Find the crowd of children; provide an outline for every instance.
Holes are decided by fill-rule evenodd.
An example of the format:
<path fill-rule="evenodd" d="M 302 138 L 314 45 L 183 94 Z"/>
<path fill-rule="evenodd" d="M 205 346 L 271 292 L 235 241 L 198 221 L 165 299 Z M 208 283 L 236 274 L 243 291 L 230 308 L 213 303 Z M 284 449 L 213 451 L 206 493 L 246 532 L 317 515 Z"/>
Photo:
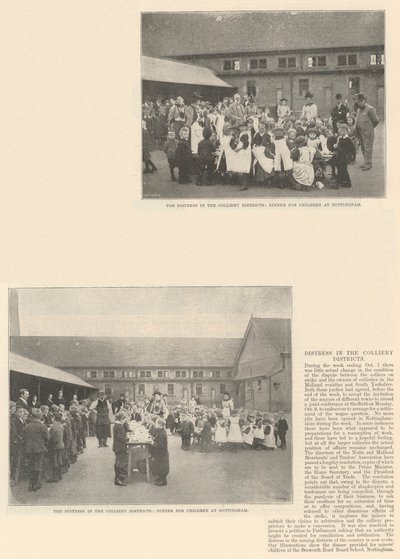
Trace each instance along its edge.
<path fill-rule="evenodd" d="M 16 484 L 22 479 L 27 479 L 29 483 L 28 487 L 29 491 L 38 491 L 42 486 L 42 482 L 59 482 L 73 464 L 77 462 L 79 455 L 83 453 L 86 446 L 86 438 L 89 434 L 90 417 L 92 413 L 89 401 L 73 399 L 68 406 L 62 404 L 40 405 L 36 401 L 31 406 L 19 404 L 25 401 L 21 398 L 15 402 L 10 402 L 10 474 L 12 483 Z"/>
<path fill-rule="evenodd" d="M 150 143 L 154 148 L 163 149 L 168 163 L 171 179 L 185 185 L 195 180 L 196 185 L 233 184 L 238 186 L 240 190 L 246 190 L 252 185 L 300 190 L 320 189 L 327 186 L 333 188 L 352 187 L 347 165 L 354 164 L 359 145 L 355 122 L 355 113 L 347 107 L 336 115 L 324 119 L 317 117 L 317 106 L 308 98 L 300 116 L 294 116 L 284 98 L 272 114 L 270 107 L 257 107 L 253 98 L 242 101 L 237 94 L 232 99 L 227 98 L 216 104 L 194 100 L 188 108 L 181 97 L 164 104 L 159 98 L 158 104 L 147 100 L 143 108 L 143 159 L 148 173 L 156 170 L 151 160 Z M 153 124 L 160 116 L 160 110 L 165 121 L 162 126 Z"/>

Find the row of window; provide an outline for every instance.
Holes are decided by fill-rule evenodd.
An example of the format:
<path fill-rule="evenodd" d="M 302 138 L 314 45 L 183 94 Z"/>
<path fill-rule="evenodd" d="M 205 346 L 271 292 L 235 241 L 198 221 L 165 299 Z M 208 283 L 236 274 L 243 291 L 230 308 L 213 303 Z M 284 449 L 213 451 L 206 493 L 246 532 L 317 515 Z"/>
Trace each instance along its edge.
<path fill-rule="evenodd" d="M 337 56 L 337 66 L 357 66 L 358 62 L 358 54 L 341 54 Z M 307 68 L 323 67 L 327 67 L 327 55 L 307 56 Z M 297 57 L 278 57 L 278 69 L 297 68 Z M 234 59 L 232 60 L 223 60 L 223 71 L 241 71 L 241 59 Z M 255 58 L 250 59 L 248 67 L 252 70 L 259 69 L 267 69 L 267 58 Z M 375 53 L 370 55 L 370 59 L 369 64 L 375 66 L 384 65 L 385 61 L 383 53 Z"/>
<path fill-rule="evenodd" d="M 310 79 L 298 79 L 298 97 L 305 97 L 306 92 L 310 91 Z M 349 91 L 353 94 L 360 92 L 361 83 L 359 77 L 348 77 L 348 87 Z M 257 84 L 255 80 L 248 80 L 246 84 L 247 95 L 250 96 L 257 97 Z M 277 102 L 282 96 L 283 92 L 281 89 L 277 89 Z"/>
<path fill-rule="evenodd" d="M 144 384 L 138 384 L 138 395 L 143 397 L 146 393 L 146 385 Z M 175 385 L 171 383 L 167 385 L 167 393 L 170 397 L 171 396 L 175 395 Z M 198 396 L 203 394 L 203 385 L 199 383 L 195 385 L 195 392 Z M 226 391 L 226 385 L 224 384 L 220 384 L 219 387 L 219 392 L 222 396 Z M 151 391 L 155 388 L 159 388 L 157 387 L 151 387 Z"/>
<path fill-rule="evenodd" d="M 87 371 L 86 376 L 89 378 L 104 378 L 109 379 L 116 378 L 116 371 L 106 370 L 102 372 L 102 375 L 96 371 Z M 175 378 L 189 378 L 189 372 L 185 370 L 176 370 L 175 373 Z M 152 378 L 152 370 L 139 370 L 139 378 Z M 201 370 L 195 370 L 191 373 L 193 378 L 203 378 L 208 374 Z M 170 378 L 170 371 L 156 371 L 156 378 Z M 121 371 L 121 378 L 134 378 L 134 371 Z M 208 373 L 210 378 L 221 378 L 221 371 L 212 371 Z M 232 371 L 226 371 L 227 378 L 232 378 Z"/>

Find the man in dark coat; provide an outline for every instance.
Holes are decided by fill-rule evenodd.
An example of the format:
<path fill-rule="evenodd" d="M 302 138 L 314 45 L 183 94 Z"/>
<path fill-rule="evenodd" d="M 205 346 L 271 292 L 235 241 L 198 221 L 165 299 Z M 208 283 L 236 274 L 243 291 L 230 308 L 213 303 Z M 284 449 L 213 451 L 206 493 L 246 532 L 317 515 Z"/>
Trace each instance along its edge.
<path fill-rule="evenodd" d="M 23 388 L 19 392 L 19 397 L 16 402 L 16 407 L 20 409 L 20 407 L 29 411 L 28 399 L 29 397 L 29 392 L 28 390 Z"/>
<path fill-rule="evenodd" d="M 181 431 L 181 436 L 182 442 L 181 449 L 186 451 L 190 450 L 191 438 L 194 432 L 194 427 L 193 423 L 188 416 L 185 416 L 182 422 Z"/>
<path fill-rule="evenodd" d="M 96 427 L 96 435 L 98 439 L 99 443 L 99 447 L 108 447 L 107 438 L 111 437 L 111 429 L 110 424 L 109 409 L 107 400 L 105 396 L 105 393 L 101 391 L 99 394 L 99 398 L 95 407 L 97 412 Z"/>
<path fill-rule="evenodd" d="M 53 400 L 53 396 L 52 394 L 48 394 L 47 400 L 45 401 L 45 405 L 51 410 L 53 405 L 56 405 L 54 401 Z"/>
<path fill-rule="evenodd" d="M 211 425 L 209 421 L 208 415 L 207 414 L 204 418 L 203 428 L 201 432 L 201 452 L 205 452 L 207 453 L 211 452 L 211 442 L 212 440 Z"/>
<path fill-rule="evenodd" d="M 126 486 L 127 484 L 126 480 L 128 473 L 128 449 L 127 445 L 128 439 L 125 425 L 126 415 L 123 411 L 116 414 L 113 430 L 113 451 L 115 454 L 115 462 L 114 469 L 115 475 L 114 484 L 118 486 Z"/>
<path fill-rule="evenodd" d="M 337 103 L 333 108 L 331 112 L 332 124 L 334 132 L 337 134 L 338 130 L 337 126 L 338 122 L 346 122 L 347 115 L 349 112 L 349 108 L 346 102 L 343 102 L 342 96 L 339 92 L 336 96 Z"/>
<path fill-rule="evenodd" d="M 52 476 L 47 482 L 59 482 L 62 478 L 63 455 L 64 445 L 64 427 L 62 423 L 62 415 L 57 411 L 54 415 L 54 421 L 49 430 L 49 442 L 48 446 L 49 450 L 49 460 L 52 470 Z"/>
<path fill-rule="evenodd" d="M 23 434 L 26 455 L 28 459 L 29 479 L 29 491 L 35 491 L 41 488 L 41 477 L 43 465 L 43 459 L 49 437 L 48 430 L 42 422 L 42 413 L 39 409 L 35 408 L 32 411 L 32 419 L 25 428 Z"/>
<path fill-rule="evenodd" d="M 153 464 L 152 472 L 156 479 L 155 485 L 160 486 L 167 486 L 167 476 L 169 472 L 169 462 L 168 443 L 167 434 L 165 428 L 165 421 L 161 418 L 157 418 L 154 434 L 154 440 L 152 456 Z"/>
<path fill-rule="evenodd" d="M 58 407 L 61 403 L 66 409 L 67 405 L 66 401 L 63 396 L 63 392 L 61 389 L 58 393 L 58 395 L 55 403 Z"/>
<path fill-rule="evenodd" d="M 279 419 L 277 423 L 277 430 L 278 436 L 281 442 L 280 448 L 283 450 L 287 449 L 286 448 L 286 434 L 289 428 L 287 421 L 284 416 L 284 415 L 283 411 L 279 412 Z"/>

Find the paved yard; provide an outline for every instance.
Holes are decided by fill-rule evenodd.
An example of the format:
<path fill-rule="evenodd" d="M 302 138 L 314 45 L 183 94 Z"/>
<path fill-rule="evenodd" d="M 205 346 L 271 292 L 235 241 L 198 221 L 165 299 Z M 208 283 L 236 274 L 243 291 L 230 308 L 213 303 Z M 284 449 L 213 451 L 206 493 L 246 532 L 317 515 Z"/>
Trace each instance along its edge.
<path fill-rule="evenodd" d="M 343 188 L 336 190 L 326 187 L 320 190 L 314 189 L 309 192 L 294 191 L 289 189 L 267 188 L 252 185 L 247 191 L 238 191 L 238 186 L 228 185 L 202 186 L 196 186 L 195 179 L 192 184 L 182 185 L 171 181 L 169 170 L 165 155 L 162 151 L 152 151 L 152 158 L 158 169 L 154 174 L 143 174 L 143 198 L 175 199 L 184 198 L 307 198 L 344 198 L 385 197 L 385 129 L 384 124 L 379 124 L 376 130 L 376 135 L 374 146 L 373 167 L 370 171 L 364 172 L 359 169 L 359 165 L 363 163 L 361 150 L 357 156 L 356 165 L 349 166 L 349 170 L 353 184 L 352 188 Z M 327 180 L 328 186 L 330 182 L 328 176 Z"/>
<path fill-rule="evenodd" d="M 249 450 L 240 448 L 236 454 L 228 450 L 220 453 L 214 451 L 208 455 L 195 451 L 185 452 L 180 449 L 181 440 L 179 436 L 169 434 L 170 470 L 167 487 L 160 487 L 148 484 L 144 475 L 134 472 L 131 485 L 124 487 L 116 487 L 113 482 L 114 455 L 111 448 L 97 448 L 97 439 L 87 438 L 87 448 L 85 452 L 59 483 L 44 483 L 42 489 L 36 492 L 28 492 L 26 480 L 21 481 L 17 486 L 11 487 L 10 504 L 20 505 L 60 506 L 65 505 L 150 504 L 227 504 L 284 503 L 291 500 L 291 440 L 288 436 L 288 450 L 260 451 Z"/>

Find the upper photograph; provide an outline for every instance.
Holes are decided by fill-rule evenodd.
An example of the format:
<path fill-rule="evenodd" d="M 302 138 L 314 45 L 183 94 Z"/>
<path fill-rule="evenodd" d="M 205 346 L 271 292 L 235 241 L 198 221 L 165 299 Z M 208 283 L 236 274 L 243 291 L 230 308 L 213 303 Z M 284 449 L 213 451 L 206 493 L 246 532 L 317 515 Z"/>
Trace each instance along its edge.
<path fill-rule="evenodd" d="M 222 198 L 382 198 L 386 196 L 385 97 L 385 19 L 383 11 L 238 11 L 232 12 L 160 12 L 142 13 L 142 49 L 141 66 L 142 88 L 142 198 L 147 199 Z"/>

